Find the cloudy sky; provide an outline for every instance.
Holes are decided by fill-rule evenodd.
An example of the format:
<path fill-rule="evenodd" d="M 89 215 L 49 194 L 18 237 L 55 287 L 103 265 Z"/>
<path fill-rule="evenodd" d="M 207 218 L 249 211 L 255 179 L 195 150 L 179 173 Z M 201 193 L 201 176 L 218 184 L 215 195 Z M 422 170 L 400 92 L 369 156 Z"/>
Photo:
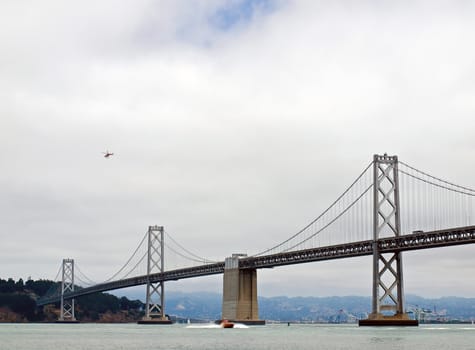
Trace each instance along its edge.
<path fill-rule="evenodd" d="M 204 257 L 218 260 L 237 252 L 255 253 L 283 240 L 317 216 L 344 190 L 371 160 L 373 154 L 387 152 L 425 171 L 474 188 L 475 120 L 475 3 L 468 1 L 316 1 L 264 0 L 150 1 L 4 1 L 0 2 L 0 278 L 54 278 L 62 258 L 73 257 L 90 278 L 104 279 L 124 263 L 151 224 L 163 225 L 182 245 Z M 371 257 L 278 268 L 259 272 L 260 295 L 371 295 Z M 472 278 L 475 268 L 474 246 L 406 253 L 405 258 L 405 292 L 427 296 L 459 295 L 475 297 L 475 283 Z M 221 291 L 221 276 L 170 283 L 169 289 Z M 107 149 L 115 154 L 108 160 L 101 155 Z"/>

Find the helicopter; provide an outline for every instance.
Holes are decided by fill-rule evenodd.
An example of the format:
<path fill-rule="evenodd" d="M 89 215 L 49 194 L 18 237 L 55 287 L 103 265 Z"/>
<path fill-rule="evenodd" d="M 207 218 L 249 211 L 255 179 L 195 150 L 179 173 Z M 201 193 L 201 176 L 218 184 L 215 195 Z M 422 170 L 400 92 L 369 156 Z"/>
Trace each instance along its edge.
<path fill-rule="evenodd" d="M 114 155 L 114 153 L 112 153 L 107 150 L 105 151 L 107 152 L 101 152 L 104 154 L 104 158 L 109 158 L 109 157 Z"/>

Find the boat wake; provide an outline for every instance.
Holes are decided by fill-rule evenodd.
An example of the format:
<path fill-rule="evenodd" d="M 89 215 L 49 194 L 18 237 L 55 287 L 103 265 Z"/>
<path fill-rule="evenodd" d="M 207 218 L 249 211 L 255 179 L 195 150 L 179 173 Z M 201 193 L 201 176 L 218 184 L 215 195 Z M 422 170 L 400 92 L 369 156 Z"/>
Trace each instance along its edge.
<path fill-rule="evenodd" d="M 191 329 L 220 329 L 224 328 L 220 325 L 216 324 L 212 323 L 214 324 L 202 324 L 190 325 L 186 326 L 186 328 Z M 234 323 L 234 327 L 233 328 L 245 329 L 250 328 L 246 325 L 238 323 Z"/>

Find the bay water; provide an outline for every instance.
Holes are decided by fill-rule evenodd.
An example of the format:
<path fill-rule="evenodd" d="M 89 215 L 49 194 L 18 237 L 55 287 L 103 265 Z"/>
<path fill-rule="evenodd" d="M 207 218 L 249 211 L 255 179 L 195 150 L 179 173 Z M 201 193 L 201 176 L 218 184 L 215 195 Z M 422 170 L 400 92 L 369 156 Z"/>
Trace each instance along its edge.
<path fill-rule="evenodd" d="M 460 325 L 421 325 L 417 327 L 359 327 L 353 324 L 326 325 L 316 324 L 303 325 L 295 324 L 284 324 L 249 327 L 241 325 L 233 329 L 223 329 L 213 325 L 194 324 L 188 325 L 178 324 L 170 325 L 104 324 L 0 324 L 0 350 L 42 350 L 55 349 L 74 350 L 85 349 L 118 350 L 122 349 L 133 350 L 163 349 L 172 350 L 192 349 L 208 350 L 245 349 L 254 350 L 343 349 L 348 350 L 405 349 L 430 350 L 438 349 L 462 350 L 475 349 L 475 326 L 470 324 Z"/>

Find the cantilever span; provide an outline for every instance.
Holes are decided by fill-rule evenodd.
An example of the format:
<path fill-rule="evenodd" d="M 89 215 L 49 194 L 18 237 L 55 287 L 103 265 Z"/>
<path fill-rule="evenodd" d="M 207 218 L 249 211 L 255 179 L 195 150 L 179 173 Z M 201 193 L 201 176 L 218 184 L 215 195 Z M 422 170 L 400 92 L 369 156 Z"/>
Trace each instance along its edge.
<path fill-rule="evenodd" d="M 367 240 L 351 243 L 296 251 L 255 257 L 251 257 L 239 259 L 239 269 L 258 269 L 328 260 L 373 255 L 373 240 Z M 380 238 L 377 242 L 380 252 L 384 253 L 426 249 L 475 243 L 475 225 L 457 228 L 427 232 L 420 232 L 393 237 Z M 214 263 L 187 268 L 172 270 L 148 276 L 144 275 L 96 285 L 88 288 L 84 288 L 64 295 L 65 298 L 74 298 L 89 294 L 147 284 L 148 282 L 169 281 L 219 274 L 223 273 L 225 267 L 224 262 Z M 60 295 L 50 298 L 40 299 L 36 304 L 40 306 L 60 301 Z"/>

